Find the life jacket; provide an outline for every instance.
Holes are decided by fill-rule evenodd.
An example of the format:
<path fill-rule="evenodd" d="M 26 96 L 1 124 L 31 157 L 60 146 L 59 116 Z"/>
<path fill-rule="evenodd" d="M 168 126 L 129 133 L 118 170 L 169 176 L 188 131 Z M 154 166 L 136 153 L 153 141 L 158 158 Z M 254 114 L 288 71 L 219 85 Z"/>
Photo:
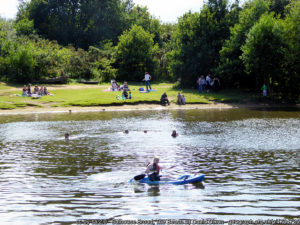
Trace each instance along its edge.
<path fill-rule="evenodd" d="M 153 168 L 151 169 L 158 172 L 153 172 L 158 175 L 159 175 L 160 169 L 160 167 L 155 163 L 153 163 Z"/>

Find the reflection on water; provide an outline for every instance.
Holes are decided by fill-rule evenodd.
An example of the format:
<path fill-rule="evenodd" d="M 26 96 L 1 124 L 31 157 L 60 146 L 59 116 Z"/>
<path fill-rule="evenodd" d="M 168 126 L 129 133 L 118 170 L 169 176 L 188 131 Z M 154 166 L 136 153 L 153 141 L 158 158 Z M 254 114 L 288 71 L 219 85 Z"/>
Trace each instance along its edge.
<path fill-rule="evenodd" d="M 0 216 L 1 224 L 73 224 L 80 219 L 194 219 L 213 218 L 226 220 L 233 219 L 274 219 L 283 218 L 288 219 L 299 218 L 300 198 L 299 166 L 300 142 L 300 111 L 273 111 L 233 109 L 229 110 L 188 110 L 166 111 L 118 112 L 63 114 L 46 114 L 7 116 L 0 117 Z M 128 180 L 133 176 L 144 172 L 145 167 L 155 154 L 161 158 L 162 175 L 176 178 L 183 174 L 206 174 L 206 179 L 203 184 L 150 186 L 146 184 L 140 185 L 129 185 Z M 171 138 L 171 130 L 176 130 L 180 135 L 176 138 Z M 70 133 L 70 141 L 66 142 L 63 137 L 65 132 Z M 123 133 L 125 129 L 129 130 L 128 134 Z"/>

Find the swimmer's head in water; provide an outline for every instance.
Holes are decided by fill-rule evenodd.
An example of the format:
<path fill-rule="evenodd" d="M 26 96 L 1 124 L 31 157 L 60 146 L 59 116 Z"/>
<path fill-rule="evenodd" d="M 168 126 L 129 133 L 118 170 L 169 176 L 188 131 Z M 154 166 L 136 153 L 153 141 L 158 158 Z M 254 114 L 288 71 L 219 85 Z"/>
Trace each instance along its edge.
<path fill-rule="evenodd" d="M 172 132 L 171 136 L 175 137 L 178 136 L 178 132 L 177 134 L 176 130 L 172 130 L 174 131 Z"/>

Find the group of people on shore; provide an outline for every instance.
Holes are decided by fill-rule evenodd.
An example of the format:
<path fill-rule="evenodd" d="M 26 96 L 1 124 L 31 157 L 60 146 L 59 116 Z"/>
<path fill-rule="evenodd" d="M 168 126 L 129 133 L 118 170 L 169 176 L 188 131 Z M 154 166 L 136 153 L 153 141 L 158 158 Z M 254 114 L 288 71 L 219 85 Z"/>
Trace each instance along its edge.
<path fill-rule="evenodd" d="M 185 105 L 186 101 L 184 95 L 179 92 L 178 91 L 177 100 L 177 104 L 180 105 Z"/>
<path fill-rule="evenodd" d="M 122 91 L 124 90 L 129 91 L 129 86 L 127 82 L 125 80 L 123 85 L 119 85 L 116 81 L 117 80 L 111 80 L 111 91 Z"/>
<path fill-rule="evenodd" d="M 216 91 L 220 89 L 221 85 L 220 81 L 218 77 L 212 77 L 211 73 L 210 75 L 209 73 L 205 78 L 204 75 L 198 77 L 197 82 L 198 90 L 201 94 L 202 93 L 205 91 L 210 92 L 212 90 Z"/>
<path fill-rule="evenodd" d="M 117 84 L 116 80 L 111 80 L 111 91 L 122 91 L 122 93 L 121 97 L 118 95 L 116 96 L 117 100 L 121 100 L 132 99 L 132 95 L 130 90 L 129 87 L 128 83 L 125 81 L 123 85 L 121 85 L 121 86 Z"/>
<path fill-rule="evenodd" d="M 25 96 L 32 97 L 32 95 L 37 95 L 39 96 L 48 95 L 50 94 L 49 91 L 48 91 L 46 86 L 37 87 L 39 86 L 35 85 L 32 91 L 31 86 L 31 84 L 27 84 L 29 85 L 24 85 L 23 89 L 22 90 L 22 96 Z"/>
<path fill-rule="evenodd" d="M 116 80 L 112 79 L 114 80 L 111 80 L 111 91 L 120 91 L 124 90 L 129 91 L 128 83 L 125 80 L 123 85 L 119 85 L 116 81 Z M 152 78 L 150 74 L 147 72 L 145 72 L 145 75 L 143 80 L 141 81 L 145 81 L 146 90 L 148 91 L 150 88 L 150 90 L 152 89 L 150 83 L 151 78 Z"/>
<path fill-rule="evenodd" d="M 176 103 L 179 105 L 185 105 L 186 101 L 185 97 L 184 96 L 184 95 L 179 92 L 178 91 L 177 99 Z M 170 105 L 166 92 L 165 91 L 161 97 L 160 101 L 163 106 L 167 105 L 166 104 Z"/>

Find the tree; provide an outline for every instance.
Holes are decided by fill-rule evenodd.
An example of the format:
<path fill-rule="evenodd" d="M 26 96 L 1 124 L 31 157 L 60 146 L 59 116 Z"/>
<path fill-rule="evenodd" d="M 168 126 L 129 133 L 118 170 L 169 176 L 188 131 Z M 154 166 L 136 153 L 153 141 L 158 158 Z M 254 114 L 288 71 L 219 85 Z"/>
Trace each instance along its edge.
<path fill-rule="evenodd" d="M 266 82 L 270 92 L 271 97 L 272 97 L 274 90 L 280 86 L 284 77 L 284 72 L 282 67 L 284 63 L 284 50 L 286 46 L 284 39 L 284 29 L 282 21 L 278 19 L 274 18 L 273 14 L 264 14 L 260 19 L 257 24 L 252 27 L 249 32 L 245 44 L 242 48 L 243 53 L 241 57 L 245 65 L 246 71 L 251 74 L 251 76 L 255 77 L 256 83 L 256 87 L 260 87 Z"/>
<path fill-rule="evenodd" d="M 112 45 L 114 44 L 112 42 L 106 41 L 107 42 L 102 42 L 99 48 L 93 47 L 92 46 L 89 48 L 88 55 L 90 59 L 90 66 L 93 77 L 97 79 L 101 82 L 108 82 L 112 80 L 112 79 L 116 79 L 117 71 L 117 70 L 114 66 L 116 60 L 115 56 L 116 52 L 116 47 Z"/>
<path fill-rule="evenodd" d="M 32 77 L 33 79 L 34 73 L 35 61 L 31 50 L 26 46 L 17 46 L 19 47 L 15 51 L 10 54 L 8 58 L 9 61 L 8 66 L 9 64 L 8 72 L 9 70 L 8 80 L 20 82 L 26 82 L 31 81 Z"/>
<path fill-rule="evenodd" d="M 245 68 L 243 63 L 240 57 L 242 54 L 241 48 L 244 44 L 246 39 L 246 35 L 254 24 L 258 21 L 261 16 L 269 10 L 269 5 L 267 1 L 263 0 L 255 0 L 251 2 L 246 2 L 243 8 L 239 13 L 239 18 L 238 23 L 235 24 L 233 28 L 230 29 L 230 39 L 226 40 L 220 52 L 220 63 L 217 69 L 217 73 L 223 78 L 223 82 L 226 86 L 231 87 L 237 83 L 238 83 L 244 87 L 254 87 L 256 82 L 245 74 Z"/>
<path fill-rule="evenodd" d="M 138 5 L 134 7 L 133 7 L 129 15 L 129 23 L 130 27 L 134 25 L 142 26 L 144 30 L 154 35 L 154 39 L 153 37 L 154 43 L 155 43 L 159 44 L 160 48 L 162 46 L 161 27 L 160 21 L 152 16 L 151 15 L 148 10 L 147 7 L 142 7 Z"/>
<path fill-rule="evenodd" d="M 140 81 L 143 77 L 144 72 L 147 71 L 151 74 L 154 70 L 156 62 L 154 61 L 153 57 L 157 50 L 157 45 L 154 45 L 153 36 L 149 33 L 144 30 L 141 26 L 134 25 L 129 31 L 125 31 L 119 38 L 119 42 L 117 46 L 117 53 L 116 57 L 119 69 L 118 78 L 119 79 L 134 81 Z"/>
<path fill-rule="evenodd" d="M 168 24 L 162 24 L 161 26 L 162 34 L 161 32 L 162 44 L 158 52 L 155 56 L 158 60 L 159 61 L 159 65 L 155 71 L 155 75 L 156 73 L 158 75 L 160 80 L 167 81 L 175 81 L 174 78 L 170 72 L 170 68 L 169 68 L 172 61 L 171 53 L 174 48 L 173 36 L 177 28 L 177 24 L 166 23 Z"/>
<path fill-rule="evenodd" d="M 124 24 L 124 20 L 126 7 L 124 4 L 130 4 L 131 1 L 122 2 L 121 0 L 64 0 L 32 0 L 27 3 L 25 2 L 20 5 L 17 20 L 19 22 L 25 19 L 32 20 L 37 33 L 51 40 L 56 40 L 61 44 L 65 45 L 72 44 L 77 48 L 80 47 L 86 49 L 91 45 L 97 45 L 101 40 L 110 39 L 117 42 L 117 38 L 127 26 Z"/>
<path fill-rule="evenodd" d="M 16 30 L 18 36 L 24 35 L 28 35 L 35 34 L 34 25 L 33 21 L 32 20 L 28 20 L 28 18 L 24 18 L 24 19 L 17 21 L 19 22 L 14 23 L 14 27 Z"/>
<path fill-rule="evenodd" d="M 0 79 L 4 79 L 6 75 L 7 77 L 9 66 L 9 60 L 8 58 L 10 54 L 10 52 L 15 50 L 16 32 L 12 25 L 12 23 L 3 19 L 0 16 Z"/>
<path fill-rule="evenodd" d="M 169 54 L 173 59 L 173 61 L 170 66 L 173 74 L 180 80 L 183 87 L 195 84 L 197 77 L 203 74 L 206 74 L 213 71 L 217 66 L 219 62 L 219 52 L 223 44 L 224 40 L 228 38 L 229 34 L 230 18 L 227 5 L 227 1 L 221 0 L 211 0 L 206 4 L 204 6 L 200 13 L 187 13 L 179 19 L 178 25 L 178 29 L 175 35 L 174 35 L 176 46 L 173 52 Z"/>
<path fill-rule="evenodd" d="M 285 10 L 286 6 L 290 3 L 291 0 L 270 0 L 270 12 L 274 12 L 276 16 L 277 15 L 280 15 L 282 19 L 283 18 L 286 16 Z"/>
<path fill-rule="evenodd" d="M 300 1 L 291 1 L 291 4 L 287 8 L 286 12 L 287 16 L 284 22 L 285 29 L 285 33 L 284 37 L 288 47 L 285 50 L 284 55 L 285 65 L 284 63 L 285 75 L 281 85 L 284 87 L 281 90 L 287 100 L 293 102 L 300 102 L 300 35 L 299 37 L 300 29 Z"/>

